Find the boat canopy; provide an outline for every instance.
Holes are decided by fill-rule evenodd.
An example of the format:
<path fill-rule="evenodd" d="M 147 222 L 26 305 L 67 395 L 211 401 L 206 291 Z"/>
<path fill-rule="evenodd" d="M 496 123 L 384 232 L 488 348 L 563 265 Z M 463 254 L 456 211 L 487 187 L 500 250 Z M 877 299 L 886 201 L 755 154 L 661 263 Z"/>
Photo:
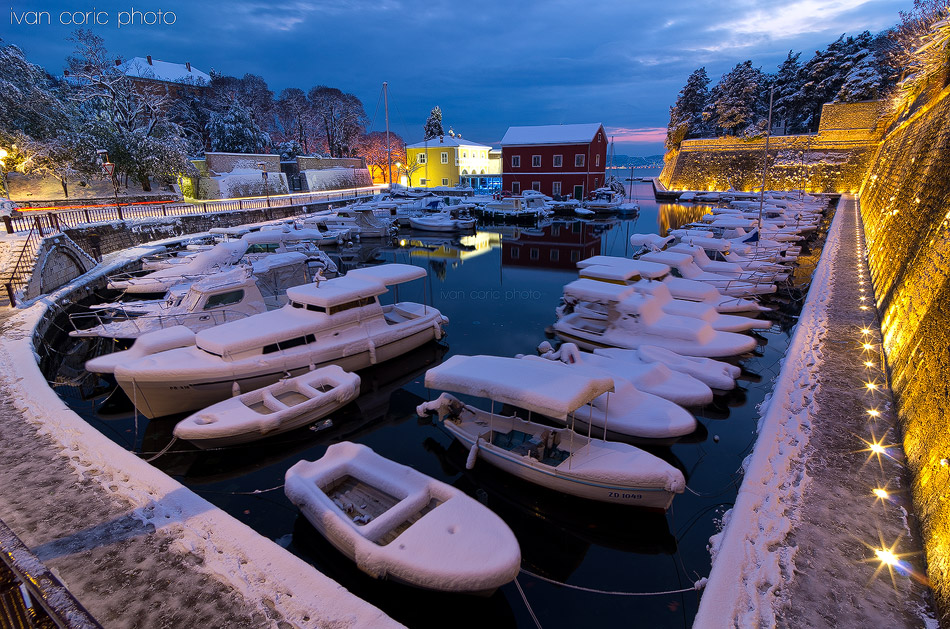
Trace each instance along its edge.
<path fill-rule="evenodd" d="M 584 301 L 599 303 L 619 302 L 635 292 L 634 286 L 616 284 L 590 279 L 582 278 L 565 285 L 563 291 L 565 296 Z"/>
<path fill-rule="evenodd" d="M 352 270 L 347 273 L 347 277 L 357 277 L 360 279 L 370 280 L 380 282 L 387 286 L 390 286 L 426 277 L 427 274 L 425 269 L 413 265 L 393 263 L 361 268 Z"/>
<path fill-rule="evenodd" d="M 312 229 L 300 229 L 292 230 L 286 229 L 286 226 L 280 226 L 285 228 L 285 230 L 273 229 L 254 232 L 243 235 L 242 239 L 250 245 L 275 244 L 300 241 L 321 239 L 325 235 L 318 230 Z"/>
<path fill-rule="evenodd" d="M 256 274 L 262 274 L 280 268 L 304 263 L 309 259 L 306 254 L 299 252 L 288 252 L 284 253 L 273 253 L 252 262 L 253 272 Z"/>
<path fill-rule="evenodd" d="M 669 269 L 668 265 L 645 261 L 637 259 L 638 260 L 615 256 L 596 255 L 578 262 L 577 265 L 581 269 L 596 265 L 601 265 L 628 268 L 635 270 L 637 274 L 646 279 L 661 279 L 669 273 Z"/>
<path fill-rule="evenodd" d="M 345 303 L 386 293 L 388 289 L 381 282 L 346 276 L 325 281 L 288 288 L 287 293 L 288 299 L 293 302 L 326 308 Z"/>
<path fill-rule="evenodd" d="M 473 356 L 457 355 L 426 372 L 425 383 L 426 387 L 487 398 L 505 404 L 509 404 L 551 417 L 566 420 L 569 414 L 603 394 L 614 390 L 613 378 L 606 374 L 581 374 L 555 363 L 528 361 L 512 358 L 481 355 Z"/>
<path fill-rule="evenodd" d="M 662 237 L 656 234 L 632 234 L 630 238 L 631 245 L 635 246 L 648 247 L 659 249 L 663 249 L 676 238 L 672 236 Z"/>
<path fill-rule="evenodd" d="M 645 261 L 664 264 L 670 267 L 677 267 L 693 260 L 693 255 L 682 253 L 666 250 L 667 251 L 655 251 L 644 254 L 641 258 Z"/>
<path fill-rule="evenodd" d="M 596 265 L 581 268 L 580 275 L 581 278 L 588 278 L 603 281 L 601 282 L 628 283 L 639 280 L 641 277 L 639 272 L 635 268 L 622 266 Z"/>

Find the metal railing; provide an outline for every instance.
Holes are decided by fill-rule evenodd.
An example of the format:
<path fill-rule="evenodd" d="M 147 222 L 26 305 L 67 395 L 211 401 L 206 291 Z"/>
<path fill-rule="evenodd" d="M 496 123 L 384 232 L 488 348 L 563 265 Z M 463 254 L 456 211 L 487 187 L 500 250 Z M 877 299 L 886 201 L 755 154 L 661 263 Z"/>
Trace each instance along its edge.
<path fill-rule="evenodd" d="M 33 217 L 35 220 L 28 233 L 16 262 L 5 282 L 5 286 L 11 307 L 15 306 L 17 301 L 16 296 L 18 291 L 26 286 L 32 278 L 34 264 L 38 250 L 47 232 L 57 233 L 59 229 L 44 225 L 40 217 Z"/>
<path fill-rule="evenodd" d="M 0 521 L 0 619 L 0 626 L 18 628 L 103 629 L 92 616 L 73 596 L 52 573 L 4 523 Z"/>
<path fill-rule="evenodd" d="M 189 203 L 154 203 L 121 205 L 110 207 L 92 207 L 70 210 L 58 210 L 54 212 L 22 211 L 20 216 L 2 216 L 7 234 L 30 230 L 37 221 L 58 231 L 89 223 L 123 221 L 127 219 L 168 217 L 294 206 L 304 204 L 350 200 L 377 194 L 382 190 L 378 185 L 340 190 L 254 198 L 217 201 L 204 201 L 194 200 Z"/>

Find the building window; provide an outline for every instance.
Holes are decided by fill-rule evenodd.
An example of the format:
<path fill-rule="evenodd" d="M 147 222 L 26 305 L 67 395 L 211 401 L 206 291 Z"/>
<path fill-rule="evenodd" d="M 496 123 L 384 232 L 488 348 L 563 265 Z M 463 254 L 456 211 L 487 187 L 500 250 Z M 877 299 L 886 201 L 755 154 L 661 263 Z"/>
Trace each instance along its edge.
<path fill-rule="evenodd" d="M 584 189 L 584 185 L 574 185 L 574 198 L 578 200 L 583 200 Z"/>
<path fill-rule="evenodd" d="M 486 155 L 485 151 L 482 151 L 481 153 L 481 157 L 482 159 L 486 159 Z"/>
<path fill-rule="evenodd" d="M 554 155 L 553 158 L 553 167 L 558 168 L 562 167 L 563 161 L 563 155 L 558 154 L 560 155 Z"/>
<path fill-rule="evenodd" d="M 595 157 L 595 167 L 599 167 L 600 165 L 600 154 L 597 154 Z"/>
<path fill-rule="evenodd" d="M 541 186 L 539 181 L 533 181 L 531 185 L 532 186 L 532 190 L 539 192 L 540 192 L 540 188 Z"/>
<path fill-rule="evenodd" d="M 422 164 L 426 164 L 427 160 L 427 156 L 426 153 L 419 153 L 417 156 L 417 163 Z"/>
<path fill-rule="evenodd" d="M 540 167 L 541 165 L 541 156 L 539 155 L 533 155 L 532 158 L 532 167 Z"/>
<path fill-rule="evenodd" d="M 516 168 L 520 167 L 520 155 L 513 155 L 511 159 L 511 163 L 512 167 Z"/>
<path fill-rule="evenodd" d="M 551 230 L 551 234 L 553 237 L 557 237 L 560 235 L 560 231 L 561 225 L 556 223 L 554 225 L 553 223 Z"/>
<path fill-rule="evenodd" d="M 561 193 L 561 181 L 557 181 L 552 183 L 552 194 L 555 195 L 560 195 Z"/>
<path fill-rule="evenodd" d="M 443 178 L 442 181 L 442 186 L 447 186 L 449 185 L 449 181 L 447 178 Z"/>
<path fill-rule="evenodd" d="M 584 154 L 576 154 L 575 157 L 575 167 L 583 167 L 584 165 L 584 158 L 585 158 Z"/>
<path fill-rule="evenodd" d="M 421 178 L 420 181 L 420 185 L 425 185 L 427 182 L 428 181 L 424 178 Z"/>
<path fill-rule="evenodd" d="M 467 153 L 468 152 L 464 151 L 462 153 L 462 158 L 467 158 Z"/>
<path fill-rule="evenodd" d="M 529 255 L 530 259 L 534 260 L 538 260 L 540 256 L 539 253 L 539 249 L 537 248 L 530 248 Z"/>
<path fill-rule="evenodd" d="M 512 247 L 511 252 L 511 258 L 514 259 L 518 259 L 520 256 L 520 249 L 517 247 Z"/>
<path fill-rule="evenodd" d="M 575 250 L 570 252 L 570 258 L 571 262 L 575 262 L 579 261 L 580 257 L 580 252 L 579 252 Z"/>
<path fill-rule="evenodd" d="M 444 164 L 448 164 L 448 152 L 443 151 L 442 153 L 441 151 L 441 163 Z"/>
<path fill-rule="evenodd" d="M 511 192 L 516 195 L 521 193 L 520 185 L 520 182 L 516 181 L 512 183 Z"/>
<path fill-rule="evenodd" d="M 554 262 L 559 260 L 559 251 L 556 249 L 552 249 L 550 252 L 550 261 Z"/>

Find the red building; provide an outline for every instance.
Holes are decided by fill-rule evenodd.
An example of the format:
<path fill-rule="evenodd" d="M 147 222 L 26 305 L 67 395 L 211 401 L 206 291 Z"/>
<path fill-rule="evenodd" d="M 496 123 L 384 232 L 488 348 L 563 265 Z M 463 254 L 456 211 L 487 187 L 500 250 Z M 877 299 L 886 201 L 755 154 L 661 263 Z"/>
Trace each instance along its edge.
<path fill-rule="evenodd" d="M 602 123 L 510 127 L 502 140 L 502 189 L 517 195 L 526 190 L 532 189 L 551 196 L 558 195 L 580 199 L 602 185 L 606 178 L 607 139 Z"/>
<path fill-rule="evenodd" d="M 540 229 L 520 229 L 514 238 L 502 238 L 502 266 L 513 266 L 556 269 L 576 269 L 577 262 L 601 253 L 602 240 L 601 236 L 604 226 L 580 221 L 570 223 L 555 222 Z"/>

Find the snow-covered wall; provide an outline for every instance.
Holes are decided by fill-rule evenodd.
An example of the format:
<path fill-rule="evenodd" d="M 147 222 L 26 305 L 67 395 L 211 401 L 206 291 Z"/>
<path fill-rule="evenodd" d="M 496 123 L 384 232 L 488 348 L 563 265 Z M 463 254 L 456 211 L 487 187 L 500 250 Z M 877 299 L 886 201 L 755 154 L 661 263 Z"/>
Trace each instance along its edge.
<path fill-rule="evenodd" d="M 774 136 L 769 139 L 768 171 L 767 188 L 772 189 L 805 189 L 810 192 L 855 192 L 860 186 L 869 161 L 880 140 L 877 125 L 882 103 L 876 102 L 843 104 L 826 104 L 823 108 L 819 134 Z M 749 139 L 723 137 L 682 141 L 680 150 L 667 152 L 660 179 L 668 188 L 676 190 L 726 190 L 730 188 L 749 191 L 762 184 L 765 138 Z"/>
<path fill-rule="evenodd" d="M 943 625 L 950 622 L 950 467 L 941 463 L 950 457 L 950 257 L 950 91 L 944 76 L 935 81 L 931 92 L 922 94 L 891 122 L 879 151 L 872 161 L 861 194 L 861 207 L 865 225 L 869 260 L 891 376 L 904 432 L 904 447 L 908 464 L 914 476 L 914 502 L 921 524 L 927 554 L 928 576 L 941 609 Z"/>
<path fill-rule="evenodd" d="M 333 167 L 334 168 L 312 169 L 302 170 L 300 174 L 306 181 L 307 190 L 314 192 L 318 191 L 340 189 L 372 185 L 372 180 L 367 169 L 363 168 Z"/>

